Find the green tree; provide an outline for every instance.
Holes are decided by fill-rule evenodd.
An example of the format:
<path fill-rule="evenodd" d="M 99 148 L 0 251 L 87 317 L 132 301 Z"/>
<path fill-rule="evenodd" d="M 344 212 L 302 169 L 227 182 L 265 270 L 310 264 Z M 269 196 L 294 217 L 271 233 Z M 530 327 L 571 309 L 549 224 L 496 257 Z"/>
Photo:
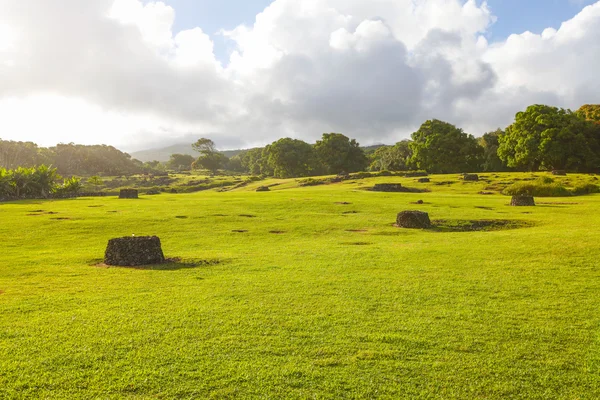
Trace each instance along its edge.
<path fill-rule="evenodd" d="M 220 169 L 226 166 L 228 161 L 227 157 L 223 154 L 218 152 L 214 152 L 210 153 L 207 153 L 201 156 L 191 164 L 193 169 L 206 169 L 215 174 Z"/>
<path fill-rule="evenodd" d="M 404 171 L 409 169 L 408 163 L 412 154 L 409 140 L 404 140 L 393 146 L 385 146 L 378 148 L 375 152 L 371 154 L 371 161 L 370 170 L 375 171 L 381 171 L 385 170 L 394 171 Z"/>
<path fill-rule="evenodd" d="M 93 176 L 87 179 L 88 183 L 94 186 L 96 190 L 98 190 L 100 186 L 104 183 L 102 179 L 98 176 Z"/>
<path fill-rule="evenodd" d="M 336 133 L 325 133 L 319 141 L 315 144 L 314 148 L 320 161 L 323 165 L 326 173 L 335 174 L 345 172 L 349 173 L 354 172 L 363 171 L 367 168 L 369 161 L 364 152 L 357 141 L 349 138 L 342 134 Z"/>
<path fill-rule="evenodd" d="M 195 159 L 193 156 L 185 154 L 172 154 L 167 164 L 167 168 L 178 171 L 188 171 L 192 169 L 192 164 L 194 163 Z"/>
<path fill-rule="evenodd" d="M 309 176 L 315 173 L 318 164 L 313 146 L 303 141 L 289 138 L 283 138 L 267 146 L 263 153 L 266 158 L 267 164 L 273 172 L 273 176 L 280 178 L 285 178 Z"/>
<path fill-rule="evenodd" d="M 191 146 L 193 149 L 201 154 L 199 158 L 194 163 L 192 167 L 195 169 L 200 169 L 202 168 L 207 169 L 213 174 L 225 166 L 228 160 L 224 154 L 217 152 L 215 144 L 212 140 L 205 138 L 201 138 Z"/>
<path fill-rule="evenodd" d="M 253 175 L 263 175 L 272 176 L 273 172 L 269 166 L 267 161 L 267 157 L 265 152 L 265 148 L 256 148 L 245 151 L 239 155 L 240 157 L 243 170 Z"/>
<path fill-rule="evenodd" d="M 545 105 L 533 105 L 528 107 L 526 111 L 517 113 L 514 123 L 507 128 L 505 135 L 500 137 L 498 155 L 508 166 L 523 170 L 537 171 L 541 168 L 550 169 L 587 170 L 598 166 L 598 133 L 599 125 L 581 118 L 569 110 Z"/>
<path fill-rule="evenodd" d="M 508 171 L 509 169 L 498 155 L 499 139 L 505 133 L 500 128 L 495 131 L 486 133 L 481 137 L 477 139 L 478 143 L 483 149 L 482 170 L 488 172 L 497 172 Z"/>
<path fill-rule="evenodd" d="M 434 173 L 474 172 L 480 170 L 483 150 L 478 144 L 476 139 L 462 130 L 449 123 L 434 119 L 426 121 L 412 136 L 413 141 L 408 145 L 413 153 L 409 161 L 412 167 Z"/>
<path fill-rule="evenodd" d="M 576 113 L 577 116 L 586 120 L 595 122 L 600 124 L 600 104 L 591 105 L 593 104 L 588 104 L 580 107 Z"/>

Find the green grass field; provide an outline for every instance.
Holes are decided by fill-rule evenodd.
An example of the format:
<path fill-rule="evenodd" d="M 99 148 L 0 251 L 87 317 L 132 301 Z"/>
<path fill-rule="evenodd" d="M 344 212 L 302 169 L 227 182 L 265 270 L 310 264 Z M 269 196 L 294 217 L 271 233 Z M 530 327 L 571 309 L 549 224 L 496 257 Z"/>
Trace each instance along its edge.
<path fill-rule="evenodd" d="M 56 201 L 26 201 L 0 204 L 0 398 L 20 399 L 33 398 L 201 398 L 370 399 L 374 398 L 505 399 L 600 399 L 600 195 L 538 199 L 537 207 L 508 207 L 511 198 L 498 194 L 499 187 L 532 174 L 485 174 L 491 182 L 463 183 L 455 176 L 433 176 L 430 184 L 417 184 L 414 178 L 383 177 L 300 188 L 295 180 L 257 182 L 235 191 L 144 196 L 137 200 L 96 198 Z M 166 257 L 181 257 L 181 262 L 144 269 L 108 268 L 100 265 L 109 238 L 134 235 L 159 235 Z M 524 227 L 491 231 L 407 230 L 393 227 L 397 212 L 413 209 L 427 211 L 433 220 L 510 220 Z M 363 189 L 381 182 L 401 182 L 407 186 L 429 188 L 429 194 L 375 193 Z M 568 185 L 593 179 L 585 174 L 562 178 Z M 256 186 L 275 184 L 271 192 L 255 193 Z M 487 188 L 496 194 L 478 195 Z"/>

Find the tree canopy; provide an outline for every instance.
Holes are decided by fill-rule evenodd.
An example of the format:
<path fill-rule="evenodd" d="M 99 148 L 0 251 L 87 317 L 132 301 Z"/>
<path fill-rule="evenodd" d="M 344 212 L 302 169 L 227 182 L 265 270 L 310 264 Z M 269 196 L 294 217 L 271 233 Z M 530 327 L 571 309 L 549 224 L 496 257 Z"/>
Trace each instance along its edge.
<path fill-rule="evenodd" d="M 532 105 L 523 112 L 517 113 L 514 123 L 506 129 L 506 133 L 499 138 L 500 145 L 498 151 L 498 155 L 508 166 L 523 170 L 554 169 L 585 170 L 597 167 L 598 161 L 598 151 L 599 125 L 581 118 L 570 110 L 544 105 Z"/>
<path fill-rule="evenodd" d="M 450 173 L 479 171 L 483 154 L 482 148 L 478 144 L 475 138 L 449 123 L 434 119 L 425 122 L 417 131 L 412 134 L 412 141 L 409 146 L 413 153 L 410 159 L 410 164 L 417 169 L 426 170 L 431 173 Z"/>
<path fill-rule="evenodd" d="M 326 173 L 333 174 L 337 174 L 343 172 L 347 173 L 361 171 L 365 170 L 368 165 L 368 160 L 364 152 L 357 141 L 339 133 L 324 133 L 321 140 L 316 142 L 314 148 L 318 157 L 324 168 Z"/>
<path fill-rule="evenodd" d="M 267 164 L 273 172 L 273 176 L 280 178 L 301 177 L 310 176 L 318 167 L 315 150 L 310 144 L 300 140 L 288 138 L 283 138 L 267 146 L 263 153 L 266 157 Z"/>

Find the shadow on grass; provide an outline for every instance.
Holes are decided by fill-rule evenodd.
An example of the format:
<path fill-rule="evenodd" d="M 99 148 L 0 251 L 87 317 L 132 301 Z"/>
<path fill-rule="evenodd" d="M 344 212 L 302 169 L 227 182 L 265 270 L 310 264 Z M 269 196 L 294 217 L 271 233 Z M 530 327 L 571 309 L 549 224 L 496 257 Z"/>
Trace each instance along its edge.
<path fill-rule="evenodd" d="M 192 269 L 217 265 L 224 263 L 226 260 L 212 259 L 194 259 L 170 258 L 163 263 L 140 266 L 113 266 L 104 264 L 102 259 L 92 260 L 91 265 L 101 268 L 122 268 L 140 270 L 169 271 L 174 271 L 188 269 Z"/>
<path fill-rule="evenodd" d="M 490 231 L 511 230 L 532 227 L 536 224 L 530 221 L 512 220 L 449 220 L 436 220 L 432 221 L 432 227 L 425 230 L 435 232 L 461 232 L 484 231 Z"/>

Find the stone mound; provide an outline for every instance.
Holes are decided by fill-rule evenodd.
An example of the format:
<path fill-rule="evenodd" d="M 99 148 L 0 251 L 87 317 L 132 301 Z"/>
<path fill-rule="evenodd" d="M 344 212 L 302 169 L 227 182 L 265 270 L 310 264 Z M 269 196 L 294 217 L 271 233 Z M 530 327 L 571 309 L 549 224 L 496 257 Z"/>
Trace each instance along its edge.
<path fill-rule="evenodd" d="M 398 227 L 413 229 L 426 229 L 431 227 L 431 222 L 428 213 L 420 211 L 402 211 L 397 216 L 397 223 Z"/>
<path fill-rule="evenodd" d="M 552 175 L 559 176 L 566 176 L 567 174 L 568 173 L 564 170 L 553 170 L 552 173 Z"/>
<path fill-rule="evenodd" d="M 165 258 L 161 247 L 161 243 L 159 238 L 155 236 L 139 237 L 134 236 L 119 238 L 109 240 L 105 253 L 104 262 L 106 265 L 117 266 L 139 266 L 157 264 L 165 262 Z"/>
<path fill-rule="evenodd" d="M 270 190 L 271 189 L 267 186 L 261 186 L 256 189 L 256 192 L 269 192 Z"/>
<path fill-rule="evenodd" d="M 463 180 L 466 181 L 479 181 L 479 176 L 476 174 L 464 174 L 463 176 Z"/>
<path fill-rule="evenodd" d="M 535 201 L 533 197 L 531 196 L 513 196 L 511 202 L 510 206 L 536 206 Z"/>
<path fill-rule="evenodd" d="M 134 189 L 121 189 L 120 191 L 119 198 L 122 199 L 138 199 L 138 190 Z"/>
<path fill-rule="evenodd" d="M 375 184 L 373 188 L 372 189 L 373 191 L 386 192 L 404 192 L 407 190 L 399 183 L 383 183 L 381 184 Z"/>

